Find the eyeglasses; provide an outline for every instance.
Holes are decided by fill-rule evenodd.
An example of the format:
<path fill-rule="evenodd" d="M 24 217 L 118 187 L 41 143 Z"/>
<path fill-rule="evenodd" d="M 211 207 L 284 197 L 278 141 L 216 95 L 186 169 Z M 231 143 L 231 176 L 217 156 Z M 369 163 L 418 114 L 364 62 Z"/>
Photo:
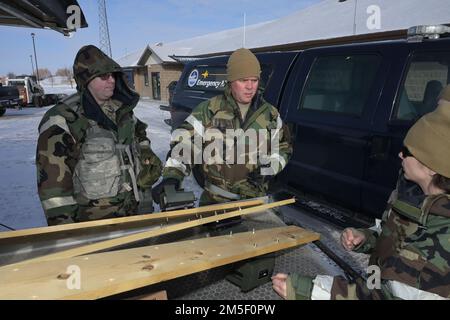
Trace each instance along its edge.
<path fill-rule="evenodd" d="M 115 79 L 115 77 L 113 73 L 106 73 L 98 76 L 101 80 L 106 81 L 111 77 L 114 79 Z"/>
<path fill-rule="evenodd" d="M 406 146 L 402 146 L 401 151 L 401 152 L 403 156 L 403 157 L 407 158 L 405 157 L 413 157 L 412 153 L 409 150 Z"/>

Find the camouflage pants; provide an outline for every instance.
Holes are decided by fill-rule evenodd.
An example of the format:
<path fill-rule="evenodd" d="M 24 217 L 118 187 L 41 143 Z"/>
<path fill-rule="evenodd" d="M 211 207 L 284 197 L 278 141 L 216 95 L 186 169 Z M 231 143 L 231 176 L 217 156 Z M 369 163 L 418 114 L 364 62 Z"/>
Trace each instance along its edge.
<path fill-rule="evenodd" d="M 287 283 L 287 295 L 288 299 L 304 300 L 308 300 L 312 299 L 317 300 L 322 300 L 326 299 L 335 300 L 390 300 L 395 299 L 386 287 L 385 285 L 381 285 L 381 289 L 369 289 L 364 278 L 359 278 L 354 281 L 350 281 L 342 276 L 322 276 L 312 277 L 300 275 L 294 273 L 289 276 Z"/>
<path fill-rule="evenodd" d="M 369 289 L 365 280 L 360 278 L 353 282 L 349 282 L 348 280 L 341 276 L 334 277 L 333 285 L 331 291 L 331 300 L 390 300 L 395 299 L 387 289 L 382 285 L 380 289 Z"/>

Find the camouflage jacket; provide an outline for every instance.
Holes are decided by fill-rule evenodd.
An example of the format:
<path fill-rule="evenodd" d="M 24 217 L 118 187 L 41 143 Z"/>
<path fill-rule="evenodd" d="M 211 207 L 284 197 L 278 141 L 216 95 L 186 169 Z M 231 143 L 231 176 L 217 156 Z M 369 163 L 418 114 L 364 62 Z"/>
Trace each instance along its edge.
<path fill-rule="evenodd" d="M 228 85 L 224 93 L 200 104 L 194 109 L 192 113 L 178 129 L 185 133 L 189 133 L 186 139 L 178 143 L 173 140 L 171 152 L 163 171 L 163 178 L 174 178 L 180 181 L 191 172 L 192 163 L 201 164 L 202 171 L 205 177 L 205 188 L 216 203 L 234 199 L 233 195 L 239 198 L 248 198 L 266 195 L 268 187 L 267 178 L 281 171 L 288 162 L 292 152 L 288 128 L 283 124 L 276 108 L 265 101 L 260 92 L 255 96 L 246 115 L 243 120 L 238 106 L 232 95 Z M 274 163 L 272 174 L 261 175 L 262 162 L 257 154 L 264 151 L 263 147 L 268 145 L 271 138 L 272 144 L 267 154 Z M 190 163 L 180 160 L 174 154 L 177 148 L 184 145 L 191 144 L 191 154 Z M 234 145 L 225 145 L 228 129 L 236 134 Z M 215 151 L 211 151 L 213 140 L 217 147 Z M 278 151 L 274 147 L 274 137 L 278 143 Z M 255 138 L 264 132 L 268 134 L 262 138 Z M 214 158 L 219 161 L 213 163 L 206 162 Z M 240 149 L 239 144 L 245 146 L 245 149 Z M 195 138 L 200 138 L 200 144 Z M 266 158 L 265 166 L 268 162 Z"/>
<path fill-rule="evenodd" d="M 392 193 L 387 209 L 383 216 L 382 228 L 380 234 L 369 229 L 359 229 L 366 234 L 366 241 L 356 251 L 361 252 L 372 253 L 369 264 L 379 266 L 381 270 L 381 278 L 385 280 L 395 280 L 424 291 L 435 293 L 441 296 L 450 298 L 450 195 L 446 194 L 425 196 L 418 185 L 408 181 L 401 176 L 396 190 Z"/>
<path fill-rule="evenodd" d="M 366 282 L 362 277 L 350 282 L 342 276 L 319 276 L 329 278 L 329 286 L 317 285 L 317 278 L 292 273 L 288 278 L 286 284 L 288 299 L 311 299 L 314 295 L 316 299 L 321 290 L 313 291 L 321 287 L 326 294 L 321 298 L 353 300 L 357 299 L 362 300 L 397 299 L 408 297 L 427 296 L 426 299 L 450 298 L 450 195 L 446 194 L 425 196 L 419 186 L 414 183 L 407 181 L 401 174 L 397 188 L 392 194 L 383 217 L 381 232 L 370 229 L 358 229 L 366 235 L 366 241 L 354 250 L 358 252 L 372 253 L 368 264 L 379 266 L 381 273 L 381 289 L 369 289 Z M 407 286 L 419 289 L 426 294 L 413 291 Z M 397 283 L 396 288 L 391 286 L 392 282 Z"/>
<path fill-rule="evenodd" d="M 132 190 L 118 193 L 116 196 L 92 200 L 82 199 L 75 195 L 73 177 L 75 168 L 80 160 L 80 156 L 86 136 L 86 132 L 94 123 L 101 128 L 113 132 L 119 144 L 136 146 L 136 157 L 141 166 L 141 170 L 137 179 L 137 184 L 141 190 L 150 188 L 160 175 L 162 167 L 160 160 L 151 150 L 150 142 L 146 135 L 147 125 L 137 119 L 133 114 L 133 110 L 139 99 L 139 95 L 130 89 L 123 78 L 121 72 L 117 74 L 114 94 L 111 100 L 118 108 L 114 122 L 107 117 L 90 93 L 86 88 L 87 80 L 104 73 L 121 70 L 117 64 L 106 56 L 102 56 L 101 63 L 82 70 L 86 72 L 81 75 L 76 76 L 78 93 L 69 97 L 46 112 L 39 126 L 39 135 L 36 156 L 38 192 L 49 225 L 85 221 L 134 214 L 138 205 Z M 80 50 L 85 56 L 94 55 L 103 55 L 92 46 L 87 46 L 84 51 Z M 149 163 L 143 162 L 149 159 Z"/>

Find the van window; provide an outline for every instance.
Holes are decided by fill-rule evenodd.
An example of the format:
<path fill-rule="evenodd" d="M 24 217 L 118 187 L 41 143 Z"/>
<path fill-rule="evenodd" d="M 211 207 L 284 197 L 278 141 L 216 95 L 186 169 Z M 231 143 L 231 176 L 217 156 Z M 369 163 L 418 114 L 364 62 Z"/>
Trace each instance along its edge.
<path fill-rule="evenodd" d="M 359 116 L 361 115 L 368 98 L 373 83 L 381 62 L 381 57 L 376 55 L 347 55 L 345 56 L 332 56 L 320 57 L 316 59 L 309 74 L 304 92 L 298 108 L 302 109 L 337 113 L 346 115 Z"/>
<path fill-rule="evenodd" d="M 195 66 L 189 73 L 184 81 L 184 88 L 190 90 L 213 91 L 223 91 L 227 83 L 227 79 L 226 66 Z M 272 67 L 268 65 L 261 65 L 261 77 L 259 87 L 265 88 L 269 80 L 272 73 Z"/>
<path fill-rule="evenodd" d="M 394 118 L 400 120 L 414 120 L 429 112 L 433 111 L 437 104 L 437 98 L 442 89 L 449 83 L 450 52 L 434 52 L 432 53 L 425 53 L 415 54 L 412 59 L 405 78 L 400 90 L 397 100 Z"/>

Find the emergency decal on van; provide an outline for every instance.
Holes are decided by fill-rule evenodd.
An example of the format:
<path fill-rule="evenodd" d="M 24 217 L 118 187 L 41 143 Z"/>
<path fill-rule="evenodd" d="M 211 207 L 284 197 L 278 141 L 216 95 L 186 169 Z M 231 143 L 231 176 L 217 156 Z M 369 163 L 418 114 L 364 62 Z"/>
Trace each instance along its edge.
<path fill-rule="evenodd" d="M 197 69 L 193 69 L 189 75 L 188 79 L 188 83 L 189 87 L 192 87 L 196 85 L 199 75 L 199 73 Z"/>
<path fill-rule="evenodd" d="M 207 67 L 209 68 L 201 67 L 197 67 L 191 71 L 189 75 L 187 80 L 187 84 L 190 88 L 203 90 L 207 89 L 218 90 L 223 90 L 225 87 L 227 82 L 226 79 L 226 72 L 224 67 Z"/>

